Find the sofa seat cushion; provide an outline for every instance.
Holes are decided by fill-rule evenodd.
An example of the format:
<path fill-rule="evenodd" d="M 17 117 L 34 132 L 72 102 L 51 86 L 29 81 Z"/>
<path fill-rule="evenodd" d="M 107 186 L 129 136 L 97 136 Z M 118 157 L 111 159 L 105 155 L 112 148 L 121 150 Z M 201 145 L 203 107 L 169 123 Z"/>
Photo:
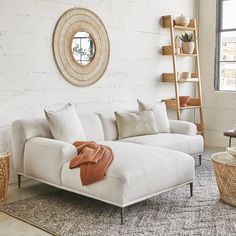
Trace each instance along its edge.
<path fill-rule="evenodd" d="M 197 155 L 202 153 L 203 151 L 204 144 L 203 137 L 200 135 L 195 135 L 193 136 L 180 134 L 168 133 L 160 133 L 156 135 L 147 135 L 143 136 L 131 137 L 120 140 L 119 141 L 132 143 L 141 144 L 159 147 L 165 148 L 182 152 L 186 153 L 190 155 Z"/>
<path fill-rule="evenodd" d="M 65 189 L 72 190 L 78 193 L 88 196 L 122 207 L 127 206 L 131 204 L 145 199 L 163 191 L 176 187 L 182 184 L 192 182 L 195 176 L 195 172 L 194 161 L 192 157 L 186 154 L 180 152 L 154 147 L 129 143 L 121 142 L 104 141 L 99 143 L 110 146 L 113 150 L 114 154 L 114 159 L 108 170 L 107 175 L 103 180 L 83 187 L 80 178 L 80 168 L 69 169 L 69 162 L 65 163 L 62 169 L 61 175 L 62 183 Z"/>

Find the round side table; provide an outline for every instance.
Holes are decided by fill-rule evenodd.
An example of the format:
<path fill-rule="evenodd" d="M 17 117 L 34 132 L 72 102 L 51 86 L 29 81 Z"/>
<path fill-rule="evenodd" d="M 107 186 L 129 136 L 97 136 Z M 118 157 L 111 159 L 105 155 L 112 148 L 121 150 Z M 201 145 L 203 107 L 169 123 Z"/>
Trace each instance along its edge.
<path fill-rule="evenodd" d="M 215 173 L 217 183 L 220 194 L 220 198 L 221 198 L 223 202 L 232 206 L 236 207 L 236 158 L 226 152 L 219 152 L 221 153 L 217 153 L 213 154 L 211 158 L 213 166 Z"/>
<path fill-rule="evenodd" d="M 4 153 L 0 153 L 0 201 L 4 200 L 6 198 L 8 186 L 9 178 L 9 165 L 10 153 L 8 152 Z"/>

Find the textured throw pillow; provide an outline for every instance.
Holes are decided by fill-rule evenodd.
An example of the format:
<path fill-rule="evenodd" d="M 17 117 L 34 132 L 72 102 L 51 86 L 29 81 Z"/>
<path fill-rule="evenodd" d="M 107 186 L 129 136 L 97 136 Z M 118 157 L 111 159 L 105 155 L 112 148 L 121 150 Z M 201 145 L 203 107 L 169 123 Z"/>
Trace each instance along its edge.
<path fill-rule="evenodd" d="M 138 106 L 140 111 L 153 110 L 154 112 L 155 120 L 158 131 L 162 133 L 170 133 L 170 127 L 168 118 L 166 108 L 166 106 L 164 102 L 154 103 L 156 104 L 151 104 L 145 103 L 139 100 L 137 100 L 138 102 Z"/>
<path fill-rule="evenodd" d="M 59 110 L 55 111 L 48 111 L 44 110 L 45 114 L 47 120 L 52 134 L 54 138 L 55 139 L 65 141 L 70 143 L 74 143 L 76 141 L 81 140 L 85 140 L 85 135 L 80 121 L 76 111 L 74 107 L 70 104 L 67 104 L 65 107 Z"/>
<path fill-rule="evenodd" d="M 142 135 L 155 134 L 158 132 L 156 126 L 153 111 L 143 111 L 139 112 L 121 113 L 115 112 L 115 114 L 117 125 L 118 132 L 119 136 L 118 139 L 121 139 L 129 137 Z"/>

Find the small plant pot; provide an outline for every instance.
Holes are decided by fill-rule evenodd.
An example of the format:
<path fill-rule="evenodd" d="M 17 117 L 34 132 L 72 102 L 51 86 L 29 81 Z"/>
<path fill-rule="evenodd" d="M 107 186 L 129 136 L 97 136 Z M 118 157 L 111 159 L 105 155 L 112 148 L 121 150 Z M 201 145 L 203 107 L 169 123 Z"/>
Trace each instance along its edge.
<path fill-rule="evenodd" d="M 182 50 L 184 54 L 193 54 L 195 47 L 195 43 L 193 42 L 183 42 L 182 45 Z"/>

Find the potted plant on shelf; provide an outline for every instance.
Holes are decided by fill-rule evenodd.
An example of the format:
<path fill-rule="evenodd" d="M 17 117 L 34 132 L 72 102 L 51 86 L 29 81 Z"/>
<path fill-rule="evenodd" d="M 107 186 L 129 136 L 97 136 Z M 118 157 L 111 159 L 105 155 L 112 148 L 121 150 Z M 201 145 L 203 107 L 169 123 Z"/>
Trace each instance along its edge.
<path fill-rule="evenodd" d="M 188 33 L 186 32 L 180 36 L 180 38 L 182 42 L 182 50 L 184 54 L 192 54 L 194 51 L 195 46 L 194 37 L 192 33 Z"/>

